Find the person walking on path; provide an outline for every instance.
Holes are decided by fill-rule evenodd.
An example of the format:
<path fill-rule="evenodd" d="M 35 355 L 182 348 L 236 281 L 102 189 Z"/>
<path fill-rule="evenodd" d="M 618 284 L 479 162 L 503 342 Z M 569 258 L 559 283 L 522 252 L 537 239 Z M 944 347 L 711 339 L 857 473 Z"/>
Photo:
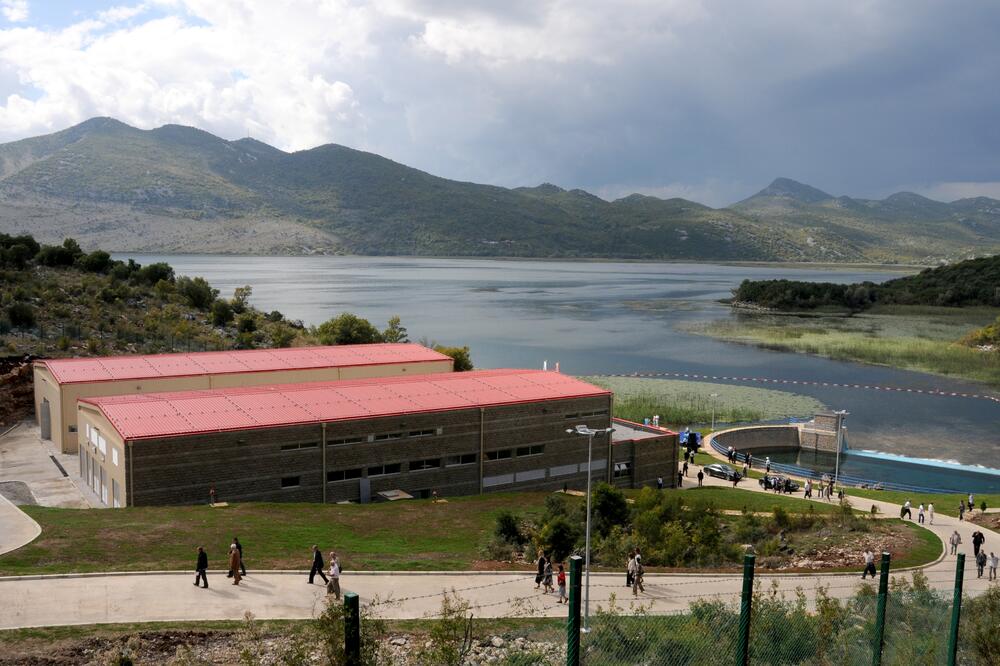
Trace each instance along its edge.
<path fill-rule="evenodd" d="M 233 581 L 232 585 L 239 585 L 242 577 L 241 572 L 241 561 L 239 552 L 235 545 L 232 545 L 230 549 L 229 558 L 229 565 L 230 569 L 233 573 Z"/>
<path fill-rule="evenodd" d="M 684 476 L 683 472 L 679 471 L 678 472 L 678 482 L 677 487 L 682 489 L 683 485 L 683 480 Z"/>
<path fill-rule="evenodd" d="M 247 577 L 247 573 L 245 565 L 243 551 L 243 547 L 238 538 L 239 537 L 234 536 L 233 543 L 238 551 L 240 558 L 240 569 L 243 577 Z"/>
<path fill-rule="evenodd" d="M 995 553 L 991 552 L 989 558 L 989 574 L 988 579 L 992 581 L 997 579 L 997 573 L 998 565 L 1000 565 L 1000 558 Z"/>
<path fill-rule="evenodd" d="M 928 506 L 929 524 L 933 525 L 934 523 L 934 507 L 933 503 L 929 503 Z"/>
<path fill-rule="evenodd" d="M 203 588 L 208 588 L 207 577 L 208 559 L 203 547 L 199 546 L 197 549 L 196 576 L 194 583 L 195 587 L 199 586 L 199 581 L 203 582 Z"/>
<path fill-rule="evenodd" d="M 324 583 L 330 583 L 323 570 L 324 568 L 324 561 L 320 550 L 316 544 L 312 545 L 313 558 L 308 580 L 308 584 L 313 585 L 315 576 L 318 575 L 323 579 Z"/>
<path fill-rule="evenodd" d="M 905 517 L 912 520 L 911 502 L 907 498 L 901 509 L 900 516 L 901 519 Z"/>
<path fill-rule="evenodd" d="M 923 503 L 920 503 L 918 507 L 918 524 L 922 524 L 925 523 L 925 508 Z"/>
<path fill-rule="evenodd" d="M 542 550 L 538 550 L 538 558 L 536 562 L 536 572 L 535 581 L 536 585 L 535 589 L 539 589 L 544 579 L 544 574 L 546 559 Z"/>
<path fill-rule="evenodd" d="M 698 481 L 698 487 L 702 487 L 703 484 L 704 474 L 702 470 L 699 470 L 697 477 Z"/>
<path fill-rule="evenodd" d="M 633 565 L 635 554 L 634 550 L 630 550 L 628 556 L 626 564 L 626 587 L 631 588 L 633 580 Z"/>
<path fill-rule="evenodd" d="M 559 597 L 556 603 L 568 603 L 568 598 L 566 592 L 566 578 L 564 566 L 561 562 L 558 567 L 557 581 L 559 592 Z"/>
<path fill-rule="evenodd" d="M 686 458 L 685 460 L 682 467 L 683 476 L 686 477 L 688 476 L 688 471 L 689 467 Z"/>
<path fill-rule="evenodd" d="M 737 488 L 738 484 L 742 477 L 739 473 L 735 473 L 733 477 L 733 488 Z"/>
<path fill-rule="evenodd" d="M 978 557 L 982 546 L 985 540 L 985 537 L 981 531 L 977 530 L 972 534 L 972 540 L 974 551 L 974 556 Z"/>
<path fill-rule="evenodd" d="M 633 584 L 632 586 L 633 596 L 637 596 L 639 591 L 644 592 L 643 580 L 644 570 L 642 563 L 641 555 L 639 549 L 636 549 L 634 557 L 631 561 L 633 578 Z"/>
<path fill-rule="evenodd" d="M 874 563 L 875 556 L 872 550 L 869 548 L 864 551 L 863 558 L 864 556 L 865 567 L 862 576 L 863 581 L 868 573 L 874 579 L 876 576 L 876 569 Z"/>
<path fill-rule="evenodd" d="M 551 558 L 547 558 L 544 571 L 543 587 L 545 593 L 555 592 L 555 589 L 553 583 L 553 568 L 551 562 Z"/>
<path fill-rule="evenodd" d="M 967 504 L 970 514 L 973 512 L 975 506 L 974 501 L 974 497 L 972 493 L 969 493 L 968 498 L 968 504 Z"/>
<path fill-rule="evenodd" d="M 340 600 L 341 594 L 340 584 L 339 580 L 341 572 L 339 560 L 336 552 L 332 551 L 328 554 L 330 559 L 329 574 L 330 578 L 327 584 L 327 595 L 333 594 L 337 600 Z"/>
<path fill-rule="evenodd" d="M 987 557 L 985 551 L 979 551 L 975 558 L 976 563 L 977 567 L 977 578 L 982 578 L 987 561 Z"/>
<path fill-rule="evenodd" d="M 748 452 L 746 455 L 746 463 L 749 469 L 752 469 L 753 462 L 753 458 L 752 453 Z"/>
<path fill-rule="evenodd" d="M 811 480 L 806 479 L 804 486 L 804 498 L 811 498 L 811 493 L 812 487 Z"/>
<path fill-rule="evenodd" d="M 962 521 L 964 520 L 964 514 L 966 509 L 964 500 L 960 500 L 959 513 L 959 520 Z"/>
<path fill-rule="evenodd" d="M 956 555 L 957 551 L 958 545 L 962 543 L 961 537 L 956 529 L 949 538 L 949 542 L 951 546 L 950 553 L 952 555 Z"/>
<path fill-rule="evenodd" d="M 748 474 L 748 468 L 746 463 L 745 462 L 742 468 L 742 472 L 741 477 L 746 478 Z"/>

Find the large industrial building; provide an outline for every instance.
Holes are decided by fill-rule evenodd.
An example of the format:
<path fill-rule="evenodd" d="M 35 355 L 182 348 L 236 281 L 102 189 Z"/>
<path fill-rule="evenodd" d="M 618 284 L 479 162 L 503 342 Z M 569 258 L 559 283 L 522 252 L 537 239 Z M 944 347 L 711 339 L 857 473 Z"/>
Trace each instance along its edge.
<path fill-rule="evenodd" d="M 249 387 L 245 385 L 202 390 L 78 397 L 74 405 L 74 422 L 81 437 L 80 474 L 108 506 L 126 506 L 205 503 L 212 489 L 219 501 L 363 502 L 404 493 L 418 497 L 472 494 L 505 490 L 579 488 L 586 482 L 588 438 L 566 432 L 579 424 L 605 429 L 611 425 L 612 393 L 558 372 L 531 370 L 485 370 L 460 373 L 442 373 Z M 593 440 L 593 476 L 623 486 L 639 486 L 663 478 L 669 487 L 675 483 L 678 435 L 662 429 L 621 423 L 612 441 L 602 435 Z M 436 368 L 434 357 L 399 362 Z"/>
<path fill-rule="evenodd" d="M 34 364 L 34 396 L 36 413 L 43 438 L 52 440 L 65 453 L 76 453 L 78 438 L 76 412 L 78 400 L 89 397 L 251 386 L 449 372 L 454 368 L 450 357 L 416 344 L 373 344 L 360 345 L 210 352 L 41 360 Z"/>

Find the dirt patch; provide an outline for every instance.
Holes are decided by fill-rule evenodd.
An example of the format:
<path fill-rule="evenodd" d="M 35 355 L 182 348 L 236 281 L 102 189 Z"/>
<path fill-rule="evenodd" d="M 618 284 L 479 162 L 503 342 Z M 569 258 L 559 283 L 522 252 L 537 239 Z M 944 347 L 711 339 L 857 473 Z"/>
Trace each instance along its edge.
<path fill-rule="evenodd" d="M 980 513 L 967 520 L 981 526 L 996 531 L 1000 531 L 1000 513 Z"/>
<path fill-rule="evenodd" d="M 33 357 L 29 356 L 0 357 L 0 427 L 9 426 L 24 420 L 34 418 L 33 371 L 32 365 Z"/>

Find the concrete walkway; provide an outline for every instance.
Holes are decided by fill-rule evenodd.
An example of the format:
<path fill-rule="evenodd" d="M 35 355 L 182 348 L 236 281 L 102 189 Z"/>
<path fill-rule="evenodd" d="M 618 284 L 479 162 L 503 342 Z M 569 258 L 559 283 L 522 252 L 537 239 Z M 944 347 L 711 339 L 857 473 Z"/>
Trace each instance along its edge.
<path fill-rule="evenodd" d="M 211 573 L 208 590 L 193 587 L 193 571 L 138 574 L 94 574 L 0 578 L 0 628 L 127 622 L 240 619 L 247 610 L 262 619 L 297 619 L 313 617 L 322 607 L 326 596 L 323 585 L 307 586 L 305 572 L 252 572 L 239 587 L 232 586 L 221 572 Z M 341 587 L 358 593 L 365 605 L 380 599 L 379 612 L 383 617 L 404 619 L 431 617 L 440 610 L 442 592 L 453 589 L 474 604 L 476 617 L 565 616 L 567 607 L 557 604 L 555 595 L 546 595 L 534 589 L 533 573 L 491 572 L 407 573 L 345 573 Z M 719 599 L 732 604 L 739 599 L 741 576 L 730 574 L 648 574 L 645 591 L 637 600 L 653 613 L 682 611 L 695 599 Z M 772 583 L 789 598 L 799 587 L 811 602 L 820 586 L 834 598 L 852 597 L 860 581 L 860 565 L 856 574 L 776 574 L 758 569 L 757 579 L 760 589 L 770 590 Z M 993 583 L 977 578 L 972 558 L 971 533 L 977 527 L 940 514 L 928 528 L 944 540 L 957 528 L 963 540 L 961 551 L 967 554 L 965 589 L 970 594 L 980 593 Z M 624 574 L 592 574 L 590 594 L 591 612 L 612 599 L 627 609 L 633 600 L 624 583 Z M 955 557 L 943 555 L 937 562 L 922 568 L 933 588 L 950 592 L 954 581 Z M 1000 550 L 1000 534 L 984 529 L 987 552 Z M 898 506 L 874 500 L 881 513 L 898 516 Z M 741 486 L 745 492 L 762 492 L 755 479 Z M 720 480 L 706 479 L 706 485 L 729 486 Z M 697 468 L 689 478 L 694 485 Z"/>
<path fill-rule="evenodd" d="M 41 528 L 38 523 L 23 512 L 8 499 L 0 494 L 0 555 L 17 549 L 33 541 L 41 532 Z"/>

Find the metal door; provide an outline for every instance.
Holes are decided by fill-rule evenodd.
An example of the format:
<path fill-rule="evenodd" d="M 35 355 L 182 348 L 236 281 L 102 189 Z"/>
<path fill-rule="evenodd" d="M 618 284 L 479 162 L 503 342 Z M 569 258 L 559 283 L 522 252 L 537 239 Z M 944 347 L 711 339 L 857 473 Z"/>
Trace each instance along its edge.
<path fill-rule="evenodd" d="M 41 434 L 41 439 L 51 440 L 51 418 L 49 401 L 44 397 L 40 409 L 39 421 Z"/>

